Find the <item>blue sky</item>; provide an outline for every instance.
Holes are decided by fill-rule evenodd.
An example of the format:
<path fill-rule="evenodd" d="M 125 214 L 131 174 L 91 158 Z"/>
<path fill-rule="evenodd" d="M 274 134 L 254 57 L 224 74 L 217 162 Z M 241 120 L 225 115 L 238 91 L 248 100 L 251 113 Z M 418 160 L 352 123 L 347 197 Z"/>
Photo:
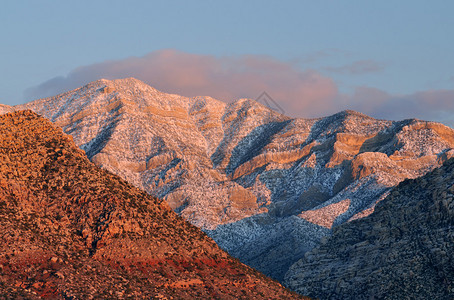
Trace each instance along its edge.
<path fill-rule="evenodd" d="M 454 1 L 225 1 L 97 1 L 5 1 L 0 12 L 0 68 L 0 103 L 14 105 L 74 88 L 99 78 L 136 77 L 163 91 L 189 95 L 209 95 L 229 102 L 240 97 L 256 98 L 264 89 L 291 115 L 305 117 L 323 116 L 344 109 L 355 109 L 376 117 L 392 119 L 415 117 L 443 122 L 452 126 L 454 118 Z"/>

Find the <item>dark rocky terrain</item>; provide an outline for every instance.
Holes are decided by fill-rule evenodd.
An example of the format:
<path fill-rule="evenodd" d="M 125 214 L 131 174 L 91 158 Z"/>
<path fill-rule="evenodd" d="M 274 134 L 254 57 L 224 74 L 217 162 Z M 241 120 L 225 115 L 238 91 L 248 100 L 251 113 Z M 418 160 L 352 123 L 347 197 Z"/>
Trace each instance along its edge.
<path fill-rule="evenodd" d="M 233 256 L 277 279 L 282 280 L 289 267 L 317 245 L 323 237 L 330 235 L 332 228 L 351 220 L 361 218 L 373 212 L 376 203 L 385 198 L 393 187 L 407 178 L 417 178 L 439 166 L 454 154 L 454 130 L 441 124 L 413 119 L 398 121 L 378 120 L 354 111 L 343 111 L 331 116 L 314 119 L 293 119 L 278 113 L 253 100 L 241 99 L 229 104 L 207 97 L 186 97 L 163 93 L 133 78 L 114 80 L 99 80 L 77 89 L 50 98 L 40 99 L 16 107 L 0 106 L 0 112 L 21 109 L 30 109 L 49 119 L 73 137 L 75 142 L 95 164 L 117 175 L 152 195 L 163 199 L 181 216 L 203 230 Z"/>
<path fill-rule="evenodd" d="M 278 283 L 234 259 L 218 247 L 215 242 L 199 229 L 174 213 L 165 201 L 159 200 L 136 188 L 119 177 L 97 167 L 87 159 L 85 152 L 76 147 L 72 139 L 49 121 L 30 111 L 21 111 L 0 116 L 0 299 L 36 299 L 40 298 L 57 299 L 159 299 L 288 299 L 300 297 L 285 289 Z"/>
<path fill-rule="evenodd" d="M 420 178 L 404 181 L 394 188 L 386 199 L 377 204 L 374 213 L 365 218 L 347 223 L 335 228 L 332 236 L 298 262 L 292 266 L 286 276 L 285 282 L 290 288 L 309 296 L 324 299 L 454 299 L 454 159 L 450 159 L 441 167 Z"/>

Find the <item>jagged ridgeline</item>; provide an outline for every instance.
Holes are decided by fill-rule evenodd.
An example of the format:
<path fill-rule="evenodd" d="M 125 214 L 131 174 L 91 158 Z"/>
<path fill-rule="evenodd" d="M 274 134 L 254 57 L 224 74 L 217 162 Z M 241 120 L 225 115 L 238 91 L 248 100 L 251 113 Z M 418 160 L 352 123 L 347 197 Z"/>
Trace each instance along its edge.
<path fill-rule="evenodd" d="M 333 235 L 319 247 L 308 253 L 306 257 L 292 266 L 286 276 L 286 284 L 293 289 L 309 296 L 324 299 L 454 299 L 454 159 L 450 159 L 440 168 L 420 178 L 403 181 L 392 191 L 388 197 L 377 205 L 374 213 L 368 217 L 342 225 L 335 229 Z"/>
<path fill-rule="evenodd" d="M 454 133 L 452 129 L 439 123 L 418 120 L 388 121 L 375 119 L 353 111 L 345 111 L 324 118 L 310 119 L 293 119 L 278 113 L 253 100 L 243 99 L 228 104 L 208 97 L 186 97 L 163 93 L 133 78 L 117 80 L 100 80 L 74 90 L 49 98 L 41 99 L 16 107 L 0 107 L 3 111 L 28 108 L 49 119 L 73 137 L 76 144 L 85 151 L 91 161 L 153 195 L 163 199 L 180 215 L 205 231 L 224 249 L 244 262 L 282 281 L 290 265 L 302 258 L 307 251 L 318 245 L 323 237 L 331 234 L 331 229 L 350 220 L 364 217 L 372 212 L 376 203 L 385 198 L 391 189 L 405 179 L 418 177 L 437 167 L 454 154 Z"/>
<path fill-rule="evenodd" d="M 159 200 L 136 188 L 119 177 L 97 167 L 87 159 L 85 152 L 76 147 L 72 139 L 49 121 L 30 111 L 20 111 L 0 116 L 0 299 L 22 298 L 81 299 L 90 297 L 98 299 L 148 298 L 185 299 L 208 298 L 237 299 L 299 298 L 279 284 L 232 258 L 218 247 L 215 242 L 199 229 L 184 220 L 171 210 L 165 201 Z"/>

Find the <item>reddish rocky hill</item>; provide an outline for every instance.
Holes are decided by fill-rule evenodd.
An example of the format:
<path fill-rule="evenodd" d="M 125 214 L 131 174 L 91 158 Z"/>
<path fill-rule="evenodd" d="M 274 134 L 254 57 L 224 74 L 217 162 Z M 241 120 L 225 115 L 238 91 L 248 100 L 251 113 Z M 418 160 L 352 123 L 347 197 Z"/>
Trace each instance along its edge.
<path fill-rule="evenodd" d="M 175 214 L 165 202 L 152 197 L 116 176 L 95 166 L 67 135 L 49 121 L 29 111 L 20 111 L 0 116 L 0 294 L 0 298 L 103 299 L 142 298 L 181 299 L 208 298 L 231 299 L 245 298 L 250 299 L 289 299 L 300 297 L 286 290 L 279 284 L 232 258 L 218 247 L 207 235 Z"/>

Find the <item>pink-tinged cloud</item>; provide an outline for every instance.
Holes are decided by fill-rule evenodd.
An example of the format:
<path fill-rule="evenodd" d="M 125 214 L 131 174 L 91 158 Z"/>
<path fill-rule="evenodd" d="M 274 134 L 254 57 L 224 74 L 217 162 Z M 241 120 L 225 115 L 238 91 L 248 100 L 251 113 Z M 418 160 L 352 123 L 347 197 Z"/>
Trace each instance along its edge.
<path fill-rule="evenodd" d="M 135 77 L 162 91 L 187 96 L 207 95 L 228 102 L 241 98 L 257 98 L 264 90 L 279 104 L 288 115 L 312 117 L 336 112 L 340 108 L 336 104 L 337 87 L 332 80 L 312 70 L 301 70 L 290 63 L 283 62 L 267 56 L 249 55 L 226 57 L 217 57 L 209 55 L 190 54 L 173 50 L 160 50 L 148 54 L 142 57 L 133 57 L 121 60 L 111 61 L 80 67 L 72 71 L 68 76 L 54 78 L 38 86 L 31 88 L 26 91 L 27 100 L 55 95 L 64 91 L 74 89 L 87 83 L 101 78 L 112 79 L 130 77 Z"/>
<path fill-rule="evenodd" d="M 342 66 L 338 67 L 328 67 L 324 69 L 326 70 L 335 73 L 345 74 L 358 75 L 368 73 L 374 73 L 382 71 L 384 68 L 384 64 L 373 60 L 359 60 L 347 65 Z"/>
<path fill-rule="evenodd" d="M 395 120 L 411 118 L 439 121 L 454 126 L 454 90 L 433 90 L 398 96 L 389 94 L 381 90 L 368 87 L 358 87 L 352 95 L 339 95 L 337 87 L 333 80 L 313 70 L 301 70 L 294 64 L 280 61 L 267 56 L 251 55 L 224 57 L 192 54 L 171 50 L 159 50 L 140 57 L 131 57 L 123 60 L 109 61 L 77 68 L 64 77 L 56 77 L 26 91 L 27 100 L 50 96 L 82 86 L 89 82 L 102 78 L 111 79 L 135 77 L 162 91 L 187 96 L 207 95 L 228 102 L 241 98 L 255 99 L 265 91 L 287 115 L 294 117 L 317 117 L 326 116 L 345 109 L 352 109 L 374 117 Z M 369 68 L 365 62 L 363 70 L 373 70 L 373 63 Z"/>

